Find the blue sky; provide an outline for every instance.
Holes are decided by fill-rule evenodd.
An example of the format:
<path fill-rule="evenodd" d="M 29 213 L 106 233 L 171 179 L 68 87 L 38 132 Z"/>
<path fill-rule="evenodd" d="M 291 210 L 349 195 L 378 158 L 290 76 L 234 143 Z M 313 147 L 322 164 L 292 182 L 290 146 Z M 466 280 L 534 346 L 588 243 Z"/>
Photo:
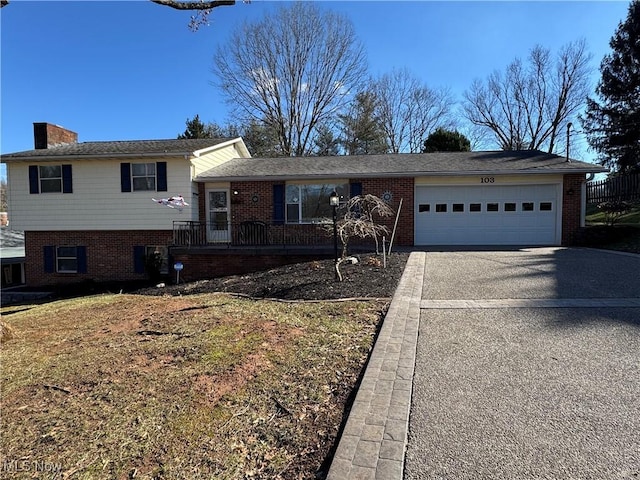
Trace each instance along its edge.
<path fill-rule="evenodd" d="M 223 123 L 227 120 L 227 107 L 220 92 L 213 86 L 212 57 L 217 46 L 227 41 L 231 32 L 244 22 L 259 18 L 282 2 L 256 0 L 214 10 L 210 25 L 194 33 L 187 28 L 190 12 L 181 12 L 144 1 L 81 2 L 12 0 L 8 6 L 0 10 L 1 79 L 0 90 L 1 109 L 0 152 L 5 153 L 33 149 L 32 122 L 51 122 L 78 132 L 80 141 L 174 138 L 184 130 L 186 119 L 198 114 L 202 120 Z M 585 37 L 593 57 L 593 84 L 597 83 L 599 62 L 609 50 L 608 43 L 619 22 L 627 18 L 627 1 L 455 2 L 328 1 L 319 3 L 325 8 L 341 12 L 350 18 L 366 50 L 371 74 L 378 75 L 397 67 L 406 67 L 432 87 L 449 86 L 458 99 L 475 78 L 484 78 L 495 69 L 502 69 L 517 56 L 524 57 L 536 43 L 556 51 L 568 42 Z"/>

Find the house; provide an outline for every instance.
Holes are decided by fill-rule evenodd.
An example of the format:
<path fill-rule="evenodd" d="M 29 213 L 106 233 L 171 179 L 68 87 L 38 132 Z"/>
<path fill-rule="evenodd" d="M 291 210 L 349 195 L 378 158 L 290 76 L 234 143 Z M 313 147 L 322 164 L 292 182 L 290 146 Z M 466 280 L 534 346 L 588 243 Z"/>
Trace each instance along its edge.
<path fill-rule="evenodd" d="M 1 161 L 7 164 L 8 192 L 12 228 L 24 231 L 26 261 L 25 272 L 27 284 L 32 286 L 72 283 L 85 280 L 111 281 L 145 278 L 145 257 L 158 251 L 164 259 L 163 270 L 168 271 L 168 248 L 173 242 L 173 220 L 198 220 L 198 189 L 194 180 L 199 174 L 233 158 L 249 157 L 249 153 L 242 139 L 207 139 L 89 142 L 77 143 L 77 133 L 49 123 L 34 123 L 35 149 L 1 156 Z M 191 206 L 181 211 L 153 203 L 152 198 L 182 195 Z"/>
<path fill-rule="evenodd" d="M 251 158 L 240 138 L 229 140 L 164 140 L 129 142 L 96 142 L 64 144 L 1 156 L 7 164 L 12 225 L 25 231 L 27 259 L 27 281 L 31 284 L 54 283 L 92 279 L 105 280 L 143 278 L 145 257 L 157 251 L 165 258 L 164 271 L 178 261 L 184 267 L 180 278 L 189 280 L 242 272 L 332 254 L 332 241 L 320 224 L 332 214 L 328 196 L 335 190 L 343 201 L 357 194 L 375 194 L 389 203 L 399 215 L 386 221 L 391 230 L 396 223 L 395 246 L 471 245 L 571 245 L 584 221 L 586 176 L 606 171 L 603 167 L 537 151 L 509 151 L 286 158 Z M 150 204 L 150 199 L 164 194 L 182 194 L 191 205 L 182 212 Z M 47 144 L 43 139 L 38 143 L 38 128 L 59 136 L 55 126 L 36 123 L 36 147 Z"/>
<path fill-rule="evenodd" d="M 25 281 L 25 260 L 24 237 L 24 232 L 14 230 L 10 229 L 6 226 L 0 226 L 0 243 L 1 247 L 0 252 L 1 280 L 1 289 L 6 289 L 19 286 L 24 285 Z"/>

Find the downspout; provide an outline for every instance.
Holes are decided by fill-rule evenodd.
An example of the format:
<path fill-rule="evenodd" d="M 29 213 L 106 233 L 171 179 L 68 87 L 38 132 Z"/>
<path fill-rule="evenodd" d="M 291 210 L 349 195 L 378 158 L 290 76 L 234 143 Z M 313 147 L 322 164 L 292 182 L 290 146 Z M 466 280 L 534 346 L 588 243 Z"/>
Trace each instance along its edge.
<path fill-rule="evenodd" d="M 581 202 L 580 225 L 581 228 L 585 227 L 586 221 L 586 186 L 587 182 L 591 181 L 595 177 L 595 173 L 588 173 L 586 179 L 581 184 Z"/>

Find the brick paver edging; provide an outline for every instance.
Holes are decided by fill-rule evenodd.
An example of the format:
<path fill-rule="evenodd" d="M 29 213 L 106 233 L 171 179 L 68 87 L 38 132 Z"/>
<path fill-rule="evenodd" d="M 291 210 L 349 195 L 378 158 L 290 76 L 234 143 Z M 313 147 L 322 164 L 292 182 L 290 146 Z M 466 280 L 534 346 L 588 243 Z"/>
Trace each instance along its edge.
<path fill-rule="evenodd" d="M 385 318 L 359 388 L 328 474 L 327 480 L 343 480 L 358 479 L 401 480 L 403 476 L 405 450 L 406 446 L 418 332 L 426 252 L 412 252 L 410 256 Z"/>

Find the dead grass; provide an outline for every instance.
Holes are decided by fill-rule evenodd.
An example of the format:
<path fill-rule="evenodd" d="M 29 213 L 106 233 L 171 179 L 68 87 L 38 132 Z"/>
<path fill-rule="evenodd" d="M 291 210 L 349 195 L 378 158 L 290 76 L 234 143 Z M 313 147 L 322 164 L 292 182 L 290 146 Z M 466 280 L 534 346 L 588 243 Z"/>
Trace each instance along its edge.
<path fill-rule="evenodd" d="M 15 337 L 1 346 L 2 463 L 24 460 L 60 465 L 66 478 L 89 479 L 165 478 L 170 479 L 314 478 L 336 439 L 346 402 L 366 359 L 386 304 L 382 301 L 296 304 L 240 299 L 225 295 L 204 294 L 187 297 L 152 297 L 136 295 L 106 295 L 3 309 L 4 321 L 13 328 Z"/>

